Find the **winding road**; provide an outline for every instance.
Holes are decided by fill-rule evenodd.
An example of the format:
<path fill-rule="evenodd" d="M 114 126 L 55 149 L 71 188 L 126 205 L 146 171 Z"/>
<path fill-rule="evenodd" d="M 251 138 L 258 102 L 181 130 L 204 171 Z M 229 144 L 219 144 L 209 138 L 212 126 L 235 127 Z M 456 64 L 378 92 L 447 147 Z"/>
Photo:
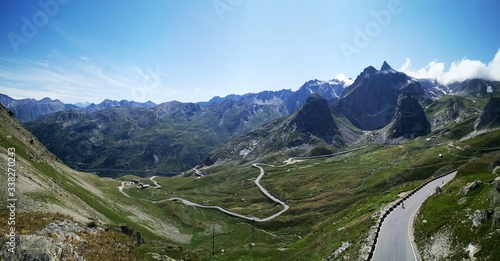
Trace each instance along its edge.
<path fill-rule="evenodd" d="M 202 205 L 180 198 L 172 198 L 167 200 L 176 201 L 180 201 L 186 205 L 193 206 L 201 208 L 218 209 L 220 211 L 232 216 L 252 221 L 261 222 L 269 221 L 277 217 L 289 209 L 289 205 L 280 200 L 273 195 L 269 192 L 259 183 L 261 179 L 265 173 L 264 168 L 260 167 L 258 163 L 251 165 L 254 167 L 260 169 L 260 175 L 256 178 L 255 183 L 263 194 L 275 202 L 283 206 L 282 210 L 268 217 L 264 218 L 260 218 L 252 216 L 247 216 L 236 213 L 223 208 L 218 206 L 206 205 Z"/>
<path fill-rule="evenodd" d="M 372 260 L 375 261 L 398 261 L 403 260 L 407 261 L 414 260 L 419 260 L 418 255 L 413 243 L 413 230 L 412 228 L 413 220 L 420 207 L 427 198 L 432 195 L 437 187 L 442 186 L 455 177 L 456 172 L 452 172 L 427 184 L 406 200 L 405 199 L 404 204 L 399 206 L 387 215 L 382 224 Z"/>
<path fill-rule="evenodd" d="M 282 201 L 275 196 L 271 193 L 266 190 L 260 183 L 261 178 L 266 174 L 263 168 L 258 165 L 267 165 L 273 167 L 277 166 L 267 164 L 257 163 L 253 163 L 252 167 L 260 169 L 260 175 L 256 178 L 255 183 L 261 192 L 267 197 L 273 201 L 283 206 L 282 210 L 268 217 L 264 218 L 260 218 L 252 216 L 247 216 L 236 213 L 223 208 L 218 206 L 210 205 L 201 205 L 182 198 L 176 197 L 159 201 L 152 201 L 152 203 L 159 203 L 167 200 L 172 201 L 179 201 L 186 205 L 191 206 L 202 208 L 212 209 L 216 209 L 222 212 L 232 216 L 252 221 L 259 222 L 263 222 L 271 220 L 279 216 L 289 209 L 288 204 Z M 305 157 L 292 157 L 285 161 L 283 165 L 277 167 L 288 165 L 307 159 L 323 158 L 336 156 L 363 149 L 368 146 L 364 146 L 359 148 L 343 151 L 332 154 L 319 156 Z M 123 191 L 124 187 L 127 182 L 122 182 L 121 186 L 117 189 L 127 197 L 131 197 Z M 156 188 L 162 187 L 153 179 L 157 177 L 155 175 L 149 179 L 155 184 Z M 192 168 L 198 176 L 203 176 L 203 174 L 195 168 Z"/>
<path fill-rule="evenodd" d="M 232 216 L 252 221 L 259 222 L 263 222 L 271 220 L 277 217 L 289 209 L 288 204 L 282 201 L 266 190 L 260 183 L 261 178 L 266 174 L 263 168 L 259 166 L 259 163 L 256 163 L 251 166 L 260 169 L 260 175 L 256 178 L 255 183 L 258 187 L 261 192 L 267 197 L 273 201 L 283 206 L 282 210 L 268 217 L 264 218 L 260 218 L 252 216 L 247 216 L 236 213 L 223 208 L 218 206 L 208 205 L 202 205 L 192 202 L 188 200 L 176 197 L 159 201 L 154 201 L 151 203 L 157 203 L 162 202 L 167 200 L 172 201 L 179 201 L 186 205 L 191 206 L 202 208 L 212 209 L 216 209 L 222 212 Z M 125 185 L 131 182 L 121 182 L 121 186 L 118 188 L 121 193 L 128 197 L 131 197 L 123 191 Z M 157 188 L 162 187 L 154 180 L 157 176 L 152 176 L 154 177 L 150 177 L 150 181 L 154 183 Z"/>

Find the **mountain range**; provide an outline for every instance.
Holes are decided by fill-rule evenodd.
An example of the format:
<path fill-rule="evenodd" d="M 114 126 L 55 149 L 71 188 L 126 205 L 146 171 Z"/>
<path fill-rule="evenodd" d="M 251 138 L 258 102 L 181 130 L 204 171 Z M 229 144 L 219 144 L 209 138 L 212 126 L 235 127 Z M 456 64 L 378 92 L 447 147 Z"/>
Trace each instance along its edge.
<path fill-rule="evenodd" d="M 480 79 L 474 79 L 445 86 L 429 79 L 415 79 L 393 69 L 385 62 L 379 70 L 368 66 L 349 87 L 337 81 L 308 81 L 297 91 L 284 90 L 214 98 L 206 103 L 169 102 L 153 105 L 106 101 L 102 109 L 67 108 L 21 124 L 14 116 L 21 111 L 37 110 L 37 101 L 26 102 L 31 108 L 18 105 L 7 109 L 0 105 L 0 147 L 7 152 L 0 155 L 3 160 L 16 157 L 16 165 L 1 164 L 0 168 L 5 174 L 16 170 L 16 236 L 10 236 L 8 222 L 0 223 L 0 245 L 12 240 L 19 246 L 13 255 L 4 247 L 0 253 L 1 260 L 206 260 L 214 258 L 218 260 L 368 260 L 377 240 L 379 224 L 401 199 L 409 197 L 420 185 L 434 177 L 457 171 L 455 178 L 427 199 L 415 220 L 413 234 L 418 252 L 426 259 L 476 260 L 497 260 L 500 254 L 494 244 L 500 230 L 500 181 L 498 177 L 500 140 L 499 83 Z M 0 206 L 0 217 L 7 220 L 13 211 Z M 2 199 L 12 198 L 4 188 L 0 193 Z M 59 102 L 43 98 L 43 103 L 54 104 Z M 12 105 L 18 101 L 1 96 Z M 67 166 L 97 174 L 85 173 Z"/>
<path fill-rule="evenodd" d="M 85 170 L 108 176 L 119 176 L 125 173 L 132 173 L 143 176 L 153 174 L 172 175 L 193 167 L 202 161 L 210 151 L 228 142 L 234 137 L 245 133 L 269 121 L 285 116 L 302 105 L 311 93 L 317 92 L 327 97 L 337 98 L 343 89 L 344 83 L 334 80 L 327 82 L 315 80 L 305 83 L 296 93 L 289 90 L 273 91 L 265 91 L 260 93 L 226 97 L 206 103 L 183 103 L 174 101 L 155 105 L 148 103 L 141 104 L 123 101 L 119 102 L 107 100 L 98 105 L 92 104 L 84 109 L 73 108 L 46 115 L 40 119 L 24 123 L 45 145 L 67 164 L 73 168 Z M 29 112 L 29 106 L 21 107 Z M 13 112 L 15 116 L 18 110 Z"/>
<path fill-rule="evenodd" d="M 207 102 L 194 103 L 168 102 L 160 104 L 105 100 L 99 104 L 90 104 L 85 109 L 47 98 L 37 101 L 32 99 L 16 100 L 2 94 L 1 101 L 44 145 L 64 162 L 73 168 L 90 171 L 106 176 L 120 176 L 130 172 L 140 176 L 155 175 L 174 175 L 198 165 L 218 161 L 213 157 L 224 150 L 226 159 L 244 156 L 254 159 L 278 150 L 294 148 L 290 155 L 299 156 L 335 151 L 345 143 L 355 143 L 363 137 L 363 131 L 383 132 L 381 140 L 402 137 L 407 138 L 427 135 L 432 130 L 443 126 L 450 118 L 431 123 L 423 109 L 444 97 L 455 94 L 459 97 L 491 97 L 500 92 L 500 83 L 475 79 L 445 86 L 429 79 L 416 79 L 395 70 L 385 61 L 379 71 L 371 66 L 364 69 L 349 86 L 338 80 L 323 81 L 311 80 L 303 84 L 297 91 L 285 90 L 215 97 Z M 266 142 L 247 138 L 265 132 Z M 236 148 L 224 149 L 226 143 L 240 148 L 237 154 L 227 155 Z M 325 113 L 325 103 L 333 120 L 333 126 Z M 305 102 L 312 94 L 317 94 L 311 102 Z M 237 140 L 247 140 L 235 146 Z M 250 154 L 251 148 L 261 147 Z M 329 132 L 319 133 L 323 127 Z M 320 116 L 316 123 L 310 121 Z M 285 133 L 278 138 L 275 133 Z M 250 145 L 250 140 L 260 145 Z"/>

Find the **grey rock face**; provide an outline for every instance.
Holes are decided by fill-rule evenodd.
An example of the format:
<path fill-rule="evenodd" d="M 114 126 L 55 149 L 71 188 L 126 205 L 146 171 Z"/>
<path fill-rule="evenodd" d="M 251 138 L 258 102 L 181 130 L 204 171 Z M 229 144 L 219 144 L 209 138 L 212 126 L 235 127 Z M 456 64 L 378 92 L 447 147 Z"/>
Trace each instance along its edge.
<path fill-rule="evenodd" d="M 422 108 L 418 102 L 411 94 L 407 93 L 402 93 L 398 99 L 396 111 L 394 118 L 394 122 L 389 131 L 389 137 L 396 138 L 401 137 L 408 138 L 420 136 L 424 136 L 430 133 L 431 127 L 429 122 Z"/>
<path fill-rule="evenodd" d="M 419 82 L 415 82 L 405 74 L 394 70 L 385 62 L 380 72 L 371 66 L 366 68 L 356 79 L 353 84 L 345 89 L 343 97 L 339 101 L 337 105 L 338 110 L 347 116 L 352 123 L 357 127 L 363 130 L 373 130 L 381 128 L 389 124 L 395 115 L 399 95 L 405 92 L 412 94 L 415 97 L 421 97 L 426 93 Z"/>
<path fill-rule="evenodd" d="M 304 105 L 291 120 L 284 129 L 293 130 L 302 133 L 308 133 L 321 139 L 331 145 L 334 141 L 336 136 L 340 135 L 338 128 L 333 119 L 327 101 L 318 94 L 314 93 L 309 97 Z"/>
<path fill-rule="evenodd" d="M 471 226 L 475 227 L 478 227 L 482 225 L 486 222 L 488 218 L 488 214 L 487 210 L 476 210 L 473 215 L 472 221 L 473 225 Z"/>
<path fill-rule="evenodd" d="M 16 260 L 31 261 L 48 260 L 46 261 L 58 260 L 61 255 L 62 251 L 62 245 L 55 243 L 53 239 L 45 236 L 37 235 L 24 235 L 15 237 L 16 247 L 14 253 L 9 252 L 5 247 L 1 253 L 3 260 Z M 1 242 L 3 247 L 5 244 L 5 242 Z"/>
<path fill-rule="evenodd" d="M 76 234 L 76 232 L 83 231 L 89 231 L 93 229 L 89 228 L 83 227 L 81 225 L 68 221 L 54 221 L 46 226 L 45 228 L 32 235 L 20 235 L 15 237 L 15 249 L 14 253 L 10 252 L 8 248 L 3 247 L 0 253 L 0 260 L 4 260 L 43 261 L 61 260 L 62 256 L 71 256 L 71 260 L 84 261 L 86 260 L 75 251 L 74 243 L 80 243 L 86 241 Z M 5 237 L 0 239 L 0 244 L 4 247 L 9 239 Z"/>
<path fill-rule="evenodd" d="M 494 185 L 490 193 L 491 207 L 500 206 L 500 181 L 496 181 L 492 184 Z"/>
<path fill-rule="evenodd" d="M 500 126 L 500 97 L 492 97 L 482 111 L 480 116 L 477 121 L 475 126 L 476 130 L 495 127 Z"/>
<path fill-rule="evenodd" d="M 500 227 L 500 207 L 496 207 L 494 210 L 492 224 L 493 228 L 495 229 Z"/>
<path fill-rule="evenodd" d="M 478 181 L 471 182 L 469 183 L 460 190 L 460 194 L 466 194 L 470 191 L 475 189 L 478 188 L 481 183 L 481 181 L 477 180 Z"/>

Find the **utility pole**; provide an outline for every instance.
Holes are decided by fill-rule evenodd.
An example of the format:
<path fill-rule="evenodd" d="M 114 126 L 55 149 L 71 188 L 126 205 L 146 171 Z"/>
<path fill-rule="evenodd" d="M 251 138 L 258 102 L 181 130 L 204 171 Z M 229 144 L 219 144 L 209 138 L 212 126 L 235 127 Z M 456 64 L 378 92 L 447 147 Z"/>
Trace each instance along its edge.
<path fill-rule="evenodd" d="M 255 244 L 255 240 L 256 242 L 255 237 L 256 237 L 255 230 L 255 220 L 253 220 L 252 233 L 252 239 L 254 246 Z"/>

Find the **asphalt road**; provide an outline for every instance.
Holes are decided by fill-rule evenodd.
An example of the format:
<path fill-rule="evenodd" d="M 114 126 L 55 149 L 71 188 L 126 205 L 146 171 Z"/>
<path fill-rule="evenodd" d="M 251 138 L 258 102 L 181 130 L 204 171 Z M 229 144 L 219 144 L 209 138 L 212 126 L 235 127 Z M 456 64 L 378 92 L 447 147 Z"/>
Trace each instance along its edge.
<path fill-rule="evenodd" d="M 259 222 L 263 222 L 271 220 L 277 217 L 289 209 L 289 205 L 282 201 L 269 192 L 259 183 L 261 179 L 265 174 L 264 168 L 260 167 L 258 163 L 251 165 L 254 167 L 260 169 L 260 175 L 256 178 L 255 183 L 258 187 L 261 192 L 267 197 L 277 203 L 283 206 L 282 210 L 268 217 L 264 218 L 260 218 L 252 216 L 247 216 L 236 213 L 223 208 L 219 206 L 209 205 L 202 205 L 189 201 L 185 199 L 176 197 L 167 200 L 174 201 L 179 201 L 186 205 L 191 206 L 202 208 L 215 209 L 232 216 L 252 221 Z M 150 179 L 158 186 L 159 186 L 153 179 L 155 178 L 153 177 Z M 128 196 L 121 190 L 119 190 L 123 193 Z M 152 203 L 158 203 L 157 201 Z"/>
<path fill-rule="evenodd" d="M 404 208 L 400 205 L 389 214 L 385 219 L 381 227 L 379 237 L 375 249 L 374 255 L 372 260 L 377 261 L 399 261 L 403 260 L 405 261 L 418 260 L 412 243 L 413 233 L 411 226 L 415 215 L 420 207 L 427 198 L 434 193 L 436 186 L 442 186 L 455 177 L 456 172 L 453 172 L 428 184 L 406 200 L 404 203 Z"/>

